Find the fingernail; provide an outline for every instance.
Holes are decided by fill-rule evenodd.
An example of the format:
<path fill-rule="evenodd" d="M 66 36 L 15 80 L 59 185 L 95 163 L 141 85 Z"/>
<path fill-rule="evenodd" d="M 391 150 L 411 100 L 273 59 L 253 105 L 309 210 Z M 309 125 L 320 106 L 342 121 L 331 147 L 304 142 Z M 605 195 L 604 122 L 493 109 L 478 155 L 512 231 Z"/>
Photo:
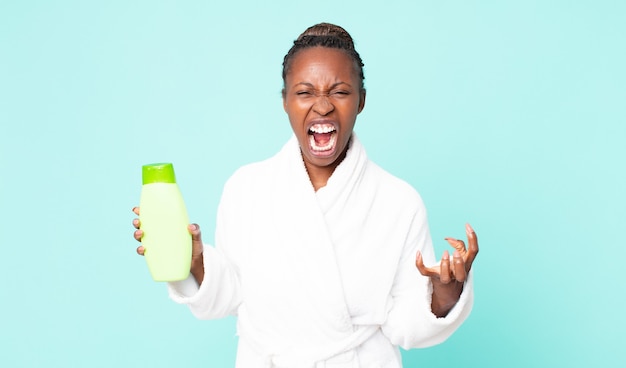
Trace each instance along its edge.
<path fill-rule="evenodd" d="M 471 227 L 469 223 L 466 223 L 466 233 L 469 235 L 474 232 L 473 228 Z"/>

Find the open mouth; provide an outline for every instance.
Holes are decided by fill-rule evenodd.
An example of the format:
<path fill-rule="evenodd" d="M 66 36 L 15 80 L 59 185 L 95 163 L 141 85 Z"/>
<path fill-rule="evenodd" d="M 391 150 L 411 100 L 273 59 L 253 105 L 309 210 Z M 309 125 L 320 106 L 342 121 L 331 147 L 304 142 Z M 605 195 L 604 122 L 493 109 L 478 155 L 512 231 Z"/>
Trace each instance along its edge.
<path fill-rule="evenodd" d="M 313 153 L 322 154 L 326 154 L 331 153 L 334 149 L 336 144 L 337 132 L 335 127 L 331 124 L 315 124 L 308 129 L 309 140 L 309 144 L 311 149 Z"/>

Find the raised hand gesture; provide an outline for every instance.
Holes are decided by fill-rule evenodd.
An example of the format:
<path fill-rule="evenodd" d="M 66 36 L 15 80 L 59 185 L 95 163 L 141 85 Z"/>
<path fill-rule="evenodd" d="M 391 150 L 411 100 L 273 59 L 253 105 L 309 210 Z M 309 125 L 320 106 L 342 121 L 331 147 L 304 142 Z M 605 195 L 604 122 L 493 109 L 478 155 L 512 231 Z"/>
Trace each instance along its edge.
<path fill-rule="evenodd" d="M 462 240 L 451 238 L 444 238 L 455 250 L 451 261 L 448 251 L 444 251 L 442 258 L 438 265 L 430 267 L 425 266 L 420 252 L 417 253 L 415 265 L 421 274 L 430 278 L 433 287 L 432 304 L 431 303 L 432 312 L 439 317 L 445 317 L 459 299 L 462 292 L 464 283 L 475 259 L 479 251 L 477 238 L 476 234 L 470 225 L 466 223 L 466 232 L 468 240 L 468 249 Z"/>

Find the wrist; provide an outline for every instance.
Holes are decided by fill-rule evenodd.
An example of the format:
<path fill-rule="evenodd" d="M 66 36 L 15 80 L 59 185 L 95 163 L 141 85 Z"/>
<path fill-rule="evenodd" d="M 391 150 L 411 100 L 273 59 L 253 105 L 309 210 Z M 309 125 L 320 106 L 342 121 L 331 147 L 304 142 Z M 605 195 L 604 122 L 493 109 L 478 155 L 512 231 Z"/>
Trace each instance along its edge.
<path fill-rule="evenodd" d="M 194 276 L 199 286 L 202 282 L 204 277 L 204 269 L 203 254 L 201 253 L 198 255 L 192 256 L 191 262 L 190 273 Z"/>
<path fill-rule="evenodd" d="M 443 284 L 439 282 L 432 282 L 433 288 L 431 306 L 432 312 L 439 318 L 447 316 L 449 312 L 456 304 L 460 298 L 465 283 L 461 282 L 453 281 L 447 284 Z"/>

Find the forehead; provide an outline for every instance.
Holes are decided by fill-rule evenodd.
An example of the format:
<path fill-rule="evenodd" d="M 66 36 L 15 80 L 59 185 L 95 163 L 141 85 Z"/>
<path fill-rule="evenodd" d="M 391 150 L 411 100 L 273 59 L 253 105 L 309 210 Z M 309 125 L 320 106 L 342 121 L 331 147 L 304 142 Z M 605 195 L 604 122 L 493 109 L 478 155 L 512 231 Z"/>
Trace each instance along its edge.
<path fill-rule="evenodd" d="M 318 46 L 302 50 L 295 55 L 290 68 L 286 76 L 288 79 L 300 79 L 304 78 L 325 79 L 347 79 L 358 78 L 353 61 L 349 55 L 344 50 Z M 298 83 L 299 81 L 294 80 L 293 82 Z"/>

